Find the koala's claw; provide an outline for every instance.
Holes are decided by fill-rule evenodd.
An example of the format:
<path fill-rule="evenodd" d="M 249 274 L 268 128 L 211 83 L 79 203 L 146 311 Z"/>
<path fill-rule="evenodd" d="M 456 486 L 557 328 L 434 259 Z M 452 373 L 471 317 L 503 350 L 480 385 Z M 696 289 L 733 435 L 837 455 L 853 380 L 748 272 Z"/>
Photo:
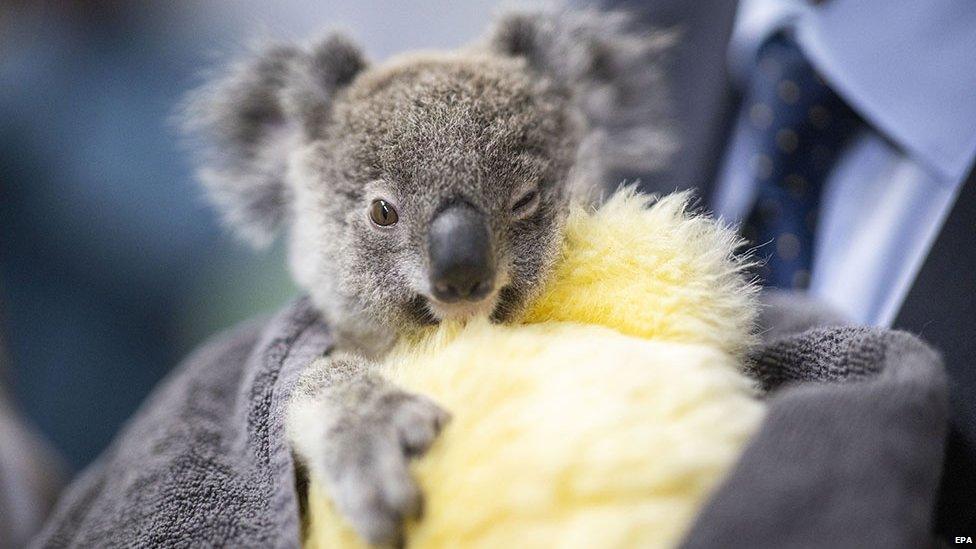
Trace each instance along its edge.
<path fill-rule="evenodd" d="M 393 419 L 400 443 L 406 455 L 411 457 L 423 455 L 429 448 L 442 428 L 446 425 L 450 418 L 449 414 L 431 400 L 421 396 L 414 396 L 401 404 Z"/>
<path fill-rule="evenodd" d="M 373 401 L 370 411 L 357 410 L 338 420 L 328 435 L 326 468 L 332 484 L 332 496 L 338 509 L 365 540 L 375 545 L 398 545 L 402 539 L 402 524 L 404 519 L 420 518 L 423 508 L 422 496 L 409 472 L 409 460 L 426 452 L 449 420 L 449 414 L 428 398 L 395 390 L 391 390 Z"/>

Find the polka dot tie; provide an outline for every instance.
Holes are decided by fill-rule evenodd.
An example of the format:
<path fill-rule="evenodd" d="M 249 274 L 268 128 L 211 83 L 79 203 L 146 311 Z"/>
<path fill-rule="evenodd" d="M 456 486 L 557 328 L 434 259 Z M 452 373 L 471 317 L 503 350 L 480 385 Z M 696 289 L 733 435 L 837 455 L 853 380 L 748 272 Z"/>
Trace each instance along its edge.
<path fill-rule="evenodd" d="M 796 45 L 783 33 L 768 40 L 761 49 L 746 98 L 747 131 L 752 132 L 756 146 L 749 169 L 756 181 L 757 197 L 754 208 L 743 224 L 743 236 L 758 247 L 759 257 L 766 259 L 760 275 L 765 285 L 783 288 L 806 288 L 809 282 L 815 230 L 823 184 L 843 145 L 857 124 L 857 117 L 815 72 Z"/>

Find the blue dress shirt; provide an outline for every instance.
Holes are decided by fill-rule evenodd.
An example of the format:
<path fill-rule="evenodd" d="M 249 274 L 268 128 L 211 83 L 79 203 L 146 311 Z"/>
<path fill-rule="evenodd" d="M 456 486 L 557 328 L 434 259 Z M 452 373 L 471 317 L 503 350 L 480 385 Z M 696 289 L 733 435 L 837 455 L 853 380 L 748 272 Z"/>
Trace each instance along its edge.
<path fill-rule="evenodd" d="M 867 123 L 841 156 L 826 183 L 816 237 L 810 291 L 859 323 L 890 326 L 938 234 L 976 155 L 976 3 L 953 0 L 831 0 L 816 6 L 797 0 L 741 0 L 733 34 L 729 59 L 732 77 L 743 83 L 750 75 L 759 46 L 776 31 L 792 27 L 798 45 L 829 84 Z M 744 105 L 719 175 L 714 204 L 716 212 L 725 219 L 737 221 L 749 214 L 756 191 L 749 169 L 755 145 L 743 129 L 749 105 Z"/>

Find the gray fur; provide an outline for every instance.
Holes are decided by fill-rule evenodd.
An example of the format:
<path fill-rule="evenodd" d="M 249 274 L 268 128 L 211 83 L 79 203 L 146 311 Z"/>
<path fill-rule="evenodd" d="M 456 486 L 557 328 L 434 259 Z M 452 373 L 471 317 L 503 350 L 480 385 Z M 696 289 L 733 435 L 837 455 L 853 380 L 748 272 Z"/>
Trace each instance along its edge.
<path fill-rule="evenodd" d="M 212 201 L 222 213 L 224 220 L 242 236 L 256 245 L 266 245 L 287 218 L 291 192 L 285 177 L 289 149 L 300 146 L 302 137 L 310 138 L 325 121 L 331 95 L 351 80 L 365 65 L 362 55 L 349 41 L 338 35 L 331 35 L 307 51 L 294 46 L 276 45 L 236 64 L 188 97 L 180 115 L 184 132 L 193 139 L 193 148 L 202 150 L 199 175 Z"/>
<path fill-rule="evenodd" d="M 488 315 L 498 321 L 513 317 L 540 286 L 557 255 L 571 194 L 599 188 L 604 168 L 658 167 L 671 145 L 663 120 L 663 84 L 659 66 L 668 36 L 631 32 L 629 17 L 623 13 L 551 11 L 508 15 L 480 43 L 458 52 L 407 55 L 370 68 L 349 41 L 333 35 L 312 48 L 278 47 L 236 66 L 194 95 L 186 112 L 188 129 L 208 142 L 200 177 L 228 222 L 253 241 L 266 242 L 279 226 L 287 226 L 292 272 L 333 328 L 339 350 L 355 354 L 317 361 L 309 367 L 290 420 L 293 443 L 304 464 L 327 480 L 331 496 L 361 534 L 373 541 L 390 541 L 401 518 L 415 511 L 420 499 L 405 467 L 412 456 L 425 450 L 447 417 L 432 401 L 400 392 L 377 377 L 366 357 L 381 356 L 400 335 L 444 319 Z M 456 201 L 468 202 L 488 220 L 496 279 L 493 293 L 480 303 L 442 304 L 430 296 L 426 242 L 428 225 L 441 209 Z M 400 222 L 386 228 L 373 225 L 367 214 L 371 201 L 382 198 L 396 207 Z M 534 190 L 538 197 L 516 214 L 512 205 Z"/>
<path fill-rule="evenodd" d="M 316 478 L 323 480 L 336 506 L 368 541 L 375 544 L 393 544 L 401 537 L 401 523 L 404 518 L 416 518 L 422 510 L 422 498 L 409 473 L 408 464 L 410 458 L 425 453 L 450 416 L 428 398 L 399 390 L 371 371 L 372 365 L 365 359 L 352 355 L 340 354 L 314 362 L 303 375 L 289 411 L 288 426 L 294 447 Z"/>
<path fill-rule="evenodd" d="M 663 65 L 677 36 L 675 31 L 648 30 L 626 11 L 607 11 L 591 8 L 576 10 L 560 10 L 510 14 L 500 19 L 486 41 L 490 49 L 511 55 L 524 56 L 533 68 L 572 89 L 574 103 L 587 120 L 588 130 L 582 149 L 589 157 L 584 159 L 599 177 L 612 170 L 646 174 L 663 168 L 677 146 L 668 117 L 669 103 Z"/>

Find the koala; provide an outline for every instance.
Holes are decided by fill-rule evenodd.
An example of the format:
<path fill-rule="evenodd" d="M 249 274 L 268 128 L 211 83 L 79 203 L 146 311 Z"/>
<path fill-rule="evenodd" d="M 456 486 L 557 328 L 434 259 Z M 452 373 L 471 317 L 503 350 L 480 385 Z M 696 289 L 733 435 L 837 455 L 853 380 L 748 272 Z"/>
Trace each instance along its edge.
<path fill-rule="evenodd" d="M 640 31 L 627 13 L 555 10 L 506 14 L 475 44 L 453 52 L 410 54 L 373 65 L 349 39 L 334 33 L 307 46 L 272 46 L 218 73 L 189 99 L 182 117 L 201 154 L 200 179 L 228 225 L 253 244 L 263 245 L 285 232 L 293 277 L 312 299 L 335 336 L 335 351 L 308 366 L 296 390 L 289 416 L 289 433 L 298 464 L 322 479 L 337 508 L 363 537 L 373 543 L 394 543 L 400 537 L 402 520 L 420 514 L 422 499 L 408 472 L 409 460 L 424 453 L 450 418 L 436 403 L 393 386 L 378 373 L 375 363 L 399 338 L 434 324 L 483 316 L 501 323 L 514 317 L 543 284 L 560 248 L 562 226 L 572 198 L 592 196 L 612 170 L 647 171 L 661 167 L 673 146 L 666 115 L 666 93 L 661 66 L 673 33 Z"/>

